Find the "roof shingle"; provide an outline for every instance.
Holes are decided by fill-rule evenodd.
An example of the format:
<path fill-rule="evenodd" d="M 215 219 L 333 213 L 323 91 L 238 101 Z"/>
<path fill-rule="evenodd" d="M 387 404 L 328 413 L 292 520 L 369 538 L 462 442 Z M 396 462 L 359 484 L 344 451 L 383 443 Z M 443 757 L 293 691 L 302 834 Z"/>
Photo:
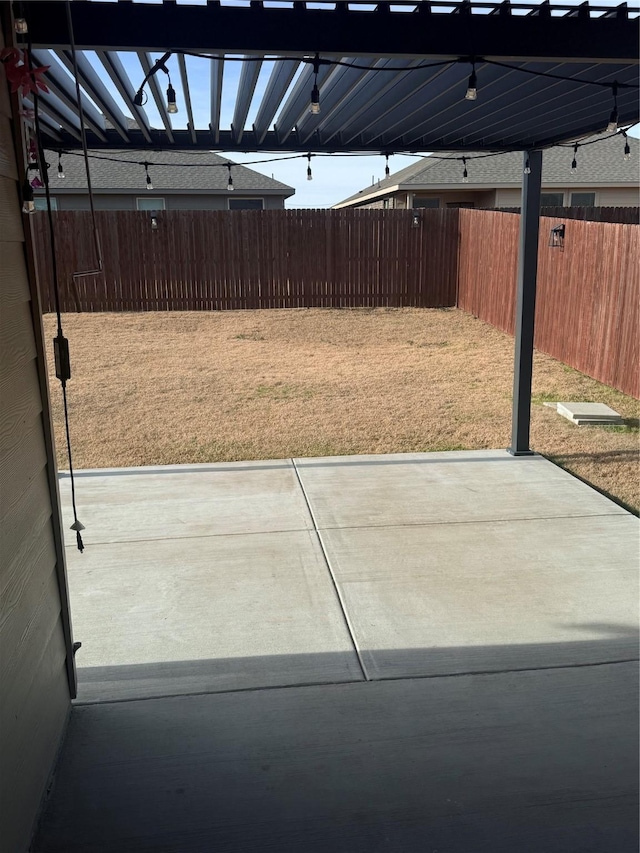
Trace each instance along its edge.
<path fill-rule="evenodd" d="M 520 187 L 522 182 L 522 152 L 510 152 L 488 157 L 481 152 L 467 152 L 468 183 L 462 184 L 463 166 L 459 159 L 462 155 L 458 151 L 436 155 L 447 159 L 425 158 L 391 175 L 372 187 L 365 188 L 342 202 L 356 201 L 364 196 L 383 194 L 386 189 L 395 188 L 413 190 L 445 185 L 470 187 L 474 184 L 495 187 Z M 637 186 L 640 181 L 640 141 L 632 136 L 628 137 L 631 153 L 631 162 L 625 161 L 623 156 L 624 140 L 620 134 L 581 146 L 577 155 L 577 170 L 570 169 L 573 156 L 572 146 L 554 147 L 544 151 L 542 183 L 547 186 L 596 185 L 628 184 Z"/>
<path fill-rule="evenodd" d="M 92 187 L 97 192 L 106 190 L 137 194 L 146 187 L 144 167 L 139 163 L 147 160 L 154 191 L 188 193 L 193 192 L 226 193 L 229 173 L 226 167 L 227 162 L 233 163 L 231 172 L 235 190 L 253 192 L 257 191 L 290 196 L 295 192 L 294 188 L 210 152 L 205 154 L 180 151 L 147 151 L 116 150 L 112 151 L 91 151 L 90 168 Z M 83 156 L 78 152 L 61 154 L 65 179 L 58 182 L 56 176 L 57 151 L 48 151 L 50 180 L 55 183 L 56 191 L 77 190 L 86 190 L 87 184 Z M 113 162 L 105 157 L 112 157 L 130 162 Z M 168 166 L 154 165 L 159 163 L 176 164 Z M 209 164 L 219 164 L 214 168 Z"/>

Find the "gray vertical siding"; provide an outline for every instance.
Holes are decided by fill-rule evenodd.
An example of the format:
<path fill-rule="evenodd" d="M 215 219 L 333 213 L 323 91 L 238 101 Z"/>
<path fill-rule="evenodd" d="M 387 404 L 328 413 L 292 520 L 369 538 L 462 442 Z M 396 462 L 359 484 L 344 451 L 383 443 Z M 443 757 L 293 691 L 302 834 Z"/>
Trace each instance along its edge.
<path fill-rule="evenodd" d="M 42 346 L 39 307 L 33 305 L 24 251 L 24 234 L 18 196 L 18 182 L 6 82 L 0 65 L 0 691 L 0 848 L 3 853 L 22 853 L 27 850 L 38 809 L 62 738 L 70 707 L 70 684 L 67 670 L 70 629 L 60 584 L 65 580 L 60 558 L 59 517 L 52 490 L 51 449 L 46 398 L 43 404 Z"/>

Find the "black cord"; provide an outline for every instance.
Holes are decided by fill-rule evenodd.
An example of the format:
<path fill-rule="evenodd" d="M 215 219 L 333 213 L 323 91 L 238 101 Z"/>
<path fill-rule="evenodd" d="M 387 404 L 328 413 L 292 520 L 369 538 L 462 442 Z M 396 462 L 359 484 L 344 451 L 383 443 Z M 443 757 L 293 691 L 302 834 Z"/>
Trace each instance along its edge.
<path fill-rule="evenodd" d="M 34 121 L 37 147 L 41 178 L 44 184 L 46 201 L 53 275 L 52 276 L 57 327 L 57 346 L 63 348 L 68 354 L 68 343 L 63 334 L 57 260 L 55 231 L 52 210 L 48 170 L 42 138 L 39 116 L 39 95 L 35 86 L 34 97 Z M 78 550 L 83 553 L 84 546 L 80 531 L 84 528 L 77 515 L 75 487 L 70 430 L 65 372 L 61 372 L 60 380 L 62 389 L 65 429 L 71 489 L 72 503 L 74 522 L 71 529 L 75 531 Z M 31 41 L 29 41 L 28 48 L 30 67 L 34 68 L 31 51 Z"/>
<path fill-rule="evenodd" d="M 227 162 L 219 163 L 173 163 L 154 161 L 140 161 L 127 158 L 121 158 L 98 154 L 89 153 L 85 156 L 91 159 L 142 166 L 149 165 L 167 168 L 227 168 Z M 462 155 L 456 156 L 443 156 L 435 154 L 422 154 L 415 152 L 404 152 L 395 150 L 388 153 L 397 156 L 408 156 L 417 157 L 422 159 L 447 161 L 452 160 L 462 161 Z M 235 161 L 233 166 L 243 166 L 248 167 L 254 165 L 306 158 L 308 154 L 291 154 L 291 155 L 269 158 L 241 163 Z M 464 155 L 467 160 L 484 159 L 521 151 L 521 148 L 516 148 L 470 155 Z M 340 158 L 377 156 L 375 152 L 349 153 L 338 153 L 314 152 L 313 157 L 336 157 Z M 606 141 L 617 135 L 626 133 L 630 126 L 618 130 L 614 133 L 584 142 L 579 143 L 579 147 L 595 144 Z M 84 153 L 69 149 L 55 149 L 55 151 L 66 156 L 85 157 Z M 183 156 L 208 156 L 211 152 L 182 151 Z M 548 148 L 559 147 L 573 147 L 574 143 L 558 143 Z M 150 149 L 138 149 L 132 148 L 132 150 L 142 150 L 146 152 Z M 380 156 L 386 155 L 387 151 L 381 151 Z"/>

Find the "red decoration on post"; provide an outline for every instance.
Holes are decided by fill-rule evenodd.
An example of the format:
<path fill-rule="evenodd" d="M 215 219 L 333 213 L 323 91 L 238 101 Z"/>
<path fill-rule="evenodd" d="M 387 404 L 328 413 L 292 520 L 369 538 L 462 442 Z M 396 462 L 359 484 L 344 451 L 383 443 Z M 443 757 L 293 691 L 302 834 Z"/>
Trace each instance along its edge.
<path fill-rule="evenodd" d="M 7 78 L 12 93 L 18 92 L 25 97 L 32 92 L 37 93 L 38 89 L 44 92 L 50 92 L 45 82 L 40 78 L 51 66 L 42 66 L 35 68 L 30 67 L 28 54 L 16 48 L 5 48 L 0 51 L 0 61 L 5 65 Z"/>

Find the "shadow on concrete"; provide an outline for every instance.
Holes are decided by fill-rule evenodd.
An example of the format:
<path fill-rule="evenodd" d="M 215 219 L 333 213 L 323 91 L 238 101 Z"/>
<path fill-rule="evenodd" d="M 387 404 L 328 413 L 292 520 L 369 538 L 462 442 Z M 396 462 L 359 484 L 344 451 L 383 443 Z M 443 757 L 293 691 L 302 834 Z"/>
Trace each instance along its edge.
<path fill-rule="evenodd" d="M 74 707 L 54 787 L 32 850 L 36 853 L 91 853 L 157 851 L 164 853 L 280 851 L 287 853 L 590 853 L 631 853 L 637 851 L 637 663 L 609 663 L 513 672 L 294 686 L 102 703 Z M 123 678 L 171 679 L 213 668 L 219 671 L 244 665 L 267 670 L 277 662 L 267 656 L 248 661 L 192 661 L 117 668 Z M 631 629 L 604 625 L 601 632 L 609 638 L 589 643 L 588 658 L 609 662 L 620 641 L 631 643 Z M 567 657 L 558 644 L 556 649 L 518 647 L 531 657 Z M 432 653 L 428 649 L 386 650 L 400 660 Z M 311 654 L 306 668 L 332 668 Z M 106 674 L 80 670 L 81 679 Z"/>

